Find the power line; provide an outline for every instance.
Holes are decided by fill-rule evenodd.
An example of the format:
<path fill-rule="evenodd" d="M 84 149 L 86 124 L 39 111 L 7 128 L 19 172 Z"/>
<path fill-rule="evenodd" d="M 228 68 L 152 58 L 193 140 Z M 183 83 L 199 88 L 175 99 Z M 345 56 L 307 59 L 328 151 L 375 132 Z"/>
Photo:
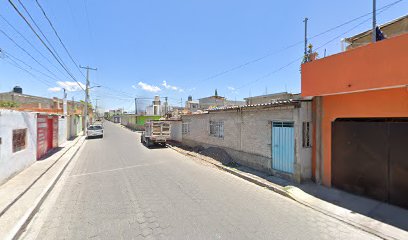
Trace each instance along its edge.
<path fill-rule="evenodd" d="M 309 39 L 313 39 L 320 36 L 332 31 L 349 24 L 360 19 L 370 15 L 374 12 L 370 12 L 365 14 L 350 20 L 345 22 L 341 24 L 324 31 L 309 38 Z M 377 11 L 385 9 L 386 10 L 391 7 L 403 1 L 404 0 L 398 0 L 394 2 L 393 2 L 382 7 L 378 9 L 377 10 Z"/>
<path fill-rule="evenodd" d="M 31 20 L 45 40 L 49 45 L 54 52 L 55 54 L 64 65 L 66 67 L 67 67 L 52 44 L 48 39 L 46 35 L 43 32 L 39 26 L 31 15 L 27 8 L 25 6 L 21 1 L 22 0 L 17 0 L 19 3 L 23 8 L 25 12 Z"/>
<path fill-rule="evenodd" d="M 237 88 L 237 90 L 242 89 L 242 88 L 252 84 L 268 77 L 288 67 L 297 62 L 298 62 L 303 59 L 303 55 L 302 57 L 297 58 L 282 66 L 278 68 L 273 71 L 266 74 L 256 79 L 241 86 Z"/>
<path fill-rule="evenodd" d="M 47 15 L 45 11 L 41 5 L 38 0 L 36 0 L 36 2 L 38 6 L 41 10 L 44 16 L 53 30 L 53 31 L 57 37 L 59 41 L 65 50 L 71 60 L 83 77 L 85 77 L 84 73 L 82 72 L 78 66 L 78 64 L 74 59 L 63 42 L 61 38 L 55 28 L 51 21 Z"/>
<path fill-rule="evenodd" d="M 67 76 L 54 64 L 44 55 L 36 47 L 20 32 L 2 15 L 0 13 L 0 17 L 4 20 L 3 21 L 7 23 L 9 27 L 10 27 L 26 41 L 24 42 L 26 42 L 39 54 L 50 64 L 65 77 Z"/>
<path fill-rule="evenodd" d="M 371 20 L 372 18 L 370 17 L 366 19 L 353 27 L 342 33 L 336 36 L 323 44 L 317 48 L 316 47 L 315 51 L 322 48 L 323 47 L 334 41 L 338 40 L 340 37 L 350 32 L 358 27 Z M 387 10 L 394 5 L 396 4 L 394 3 L 395 4 L 390 4 L 386 6 L 381 8 L 377 15 L 379 15 L 385 11 Z M 403 0 L 401 0 L 400 1 L 396 1 L 399 2 Z"/>
<path fill-rule="evenodd" d="M 6 59 L 7 58 L 3 59 L 4 61 L 13 66 L 20 69 L 20 70 L 24 71 L 31 76 L 36 80 L 50 87 L 52 87 L 52 85 L 51 85 L 47 82 L 41 79 L 37 78 L 37 76 L 32 73 L 19 65 L 17 62 L 10 58 Z"/>
<path fill-rule="evenodd" d="M 26 23 L 34 33 L 36 36 L 46 48 L 52 55 L 55 59 L 64 69 L 70 76 L 78 85 L 83 90 L 85 90 L 82 86 L 76 79 L 61 62 L 57 57 L 55 54 L 48 46 L 44 41 L 38 34 L 32 26 L 11 0 L 8 0 L 8 1 L 19 15 Z"/>
<path fill-rule="evenodd" d="M 47 74 L 33 67 L 22 60 L 14 56 L 7 52 L 4 52 L 7 57 L 8 55 L 8 57 L 18 61 L 25 65 L 26 66 L 30 69 L 35 71 L 49 78 L 54 80 L 59 81 L 59 80 L 51 76 L 50 76 Z M 50 81 L 49 83 L 51 83 Z"/>
<path fill-rule="evenodd" d="M 1 29 L 0 28 L 0 32 L 5 36 L 12 42 L 21 50 L 24 52 L 38 64 L 46 70 L 52 75 L 57 78 L 58 78 L 57 76 L 41 63 L 35 58 L 24 48 L 20 45 L 14 40 L 5 32 Z"/>
<path fill-rule="evenodd" d="M 293 60 L 279 68 L 258 78 L 253 81 L 247 83 L 237 88 L 237 90 L 264 79 L 278 72 L 303 59 L 303 56 Z M 339 39 L 342 36 L 348 33 L 367 22 L 372 18 L 368 18 L 349 29 L 326 42 L 315 49 L 315 51 L 322 48 L 328 44 L 334 41 Z M 401 0 L 398 1 L 381 8 L 383 10 L 379 11 L 378 15 L 389 9 L 391 7 L 397 3 L 403 1 Z"/>
<path fill-rule="evenodd" d="M 258 62 L 271 56 L 275 55 L 299 45 L 305 41 L 299 41 L 281 49 L 273 52 L 271 52 L 260 57 L 256 58 L 235 66 L 226 70 L 219 72 L 213 75 L 206 78 L 200 80 L 195 82 L 202 82 L 213 79 L 231 72 L 242 68 L 254 63 Z M 326 30 L 311 37 L 308 39 L 313 39 L 335 30 L 351 23 L 360 19 L 373 13 L 374 12 L 370 12 L 355 18 L 347 21 L 341 24 Z M 393 2 L 378 9 L 379 10 L 385 10 L 403 1 L 404 0 L 398 0 Z"/>
<path fill-rule="evenodd" d="M 110 87 L 106 86 L 93 82 L 90 83 L 95 84 L 102 86 L 100 87 L 104 88 L 117 92 L 122 94 L 122 96 L 124 96 L 132 98 L 135 96 L 129 93 L 124 92 Z"/>

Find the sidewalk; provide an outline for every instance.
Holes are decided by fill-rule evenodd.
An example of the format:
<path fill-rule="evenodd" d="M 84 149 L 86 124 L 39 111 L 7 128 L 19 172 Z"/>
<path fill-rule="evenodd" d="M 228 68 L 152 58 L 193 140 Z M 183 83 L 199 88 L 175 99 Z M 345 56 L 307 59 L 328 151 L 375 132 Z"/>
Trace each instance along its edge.
<path fill-rule="evenodd" d="M 53 154 L 36 162 L 32 165 L 2 185 L 0 187 L 0 239 L 12 239 L 21 232 L 29 221 L 33 216 L 66 167 L 84 142 L 84 137 L 80 136 L 73 140 L 68 142 L 61 148 Z"/>
<path fill-rule="evenodd" d="M 375 235 L 384 239 L 408 239 L 408 210 L 374 200 L 352 194 L 333 188 L 329 188 L 310 182 L 298 184 L 276 177 L 242 166 L 232 167 L 226 166 L 214 159 L 202 155 L 198 153 L 186 150 L 176 144 L 169 146 L 174 150 L 186 155 L 208 162 L 220 169 L 228 172 L 258 185 L 269 189 L 294 200 L 324 214 L 335 218 Z"/>

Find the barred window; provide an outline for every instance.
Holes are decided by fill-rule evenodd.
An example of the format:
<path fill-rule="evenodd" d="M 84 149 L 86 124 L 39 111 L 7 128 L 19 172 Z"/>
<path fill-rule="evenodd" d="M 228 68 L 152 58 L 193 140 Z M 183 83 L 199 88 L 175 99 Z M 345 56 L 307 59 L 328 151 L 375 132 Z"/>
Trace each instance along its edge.
<path fill-rule="evenodd" d="M 14 131 L 13 129 L 12 148 L 13 153 L 20 151 L 26 148 L 27 136 L 26 137 L 27 129 L 15 129 Z"/>
<path fill-rule="evenodd" d="M 224 122 L 222 121 L 210 121 L 210 136 L 212 136 L 220 138 L 224 138 Z"/>
<path fill-rule="evenodd" d="M 302 144 L 304 148 L 308 148 L 312 146 L 311 143 L 311 131 L 310 122 L 303 122 L 302 127 Z"/>
<path fill-rule="evenodd" d="M 182 134 L 188 134 L 190 131 L 190 122 L 183 122 L 182 125 Z"/>

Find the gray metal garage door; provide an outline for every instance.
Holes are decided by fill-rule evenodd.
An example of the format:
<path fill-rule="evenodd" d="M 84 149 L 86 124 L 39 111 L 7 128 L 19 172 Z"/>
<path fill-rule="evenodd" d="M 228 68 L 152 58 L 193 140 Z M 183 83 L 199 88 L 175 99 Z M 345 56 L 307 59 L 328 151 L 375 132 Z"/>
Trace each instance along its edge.
<path fill-rule="evenodd" d="M 367 196 L 372 198 L 408 208 L 408 122 L 404 119 L 339 119 L 332 123 L 332 186 L 354 193 Z"/>

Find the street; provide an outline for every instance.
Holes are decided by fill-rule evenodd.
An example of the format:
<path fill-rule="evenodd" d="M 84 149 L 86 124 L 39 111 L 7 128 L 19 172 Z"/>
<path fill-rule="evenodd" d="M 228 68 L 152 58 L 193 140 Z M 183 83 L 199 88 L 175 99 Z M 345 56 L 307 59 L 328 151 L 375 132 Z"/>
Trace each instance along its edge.
<path fill-rule="evenodd" d="M 22 238 L 53 239 L 376 239 L 374 236 L 302 205 L 296 202 L 227 173 L 176 152 L 168 148 L 157 148 L 149 149 L 141 144 L 139 134 L 109 122 L 105 121 L 104 139 L 88 139 L 78 154 L 77 158 L 67 170 L 50 197 L 55 201 L 45 201 L 37 217 L 35 217 Z"/>

